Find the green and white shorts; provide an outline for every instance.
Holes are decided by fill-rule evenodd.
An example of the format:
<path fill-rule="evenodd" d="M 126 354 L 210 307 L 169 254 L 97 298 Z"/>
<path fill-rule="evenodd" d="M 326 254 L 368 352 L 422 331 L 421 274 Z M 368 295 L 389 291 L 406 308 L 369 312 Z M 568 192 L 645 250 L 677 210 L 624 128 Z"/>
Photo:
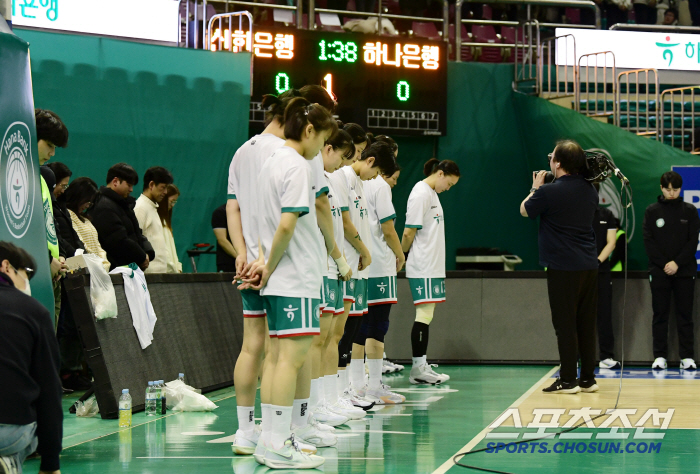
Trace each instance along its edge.
<path fill-rule="evenodd" d="M 322 303 L 322 316 L 338 314 L 342 313 L 344 310 L 343 299 L 341 293 L 341 286 L 343 282 L 337 279 L 328 277 L 324 277 L 323 300 L 324 306 Z"/>
<path fill-rule="evenodd" d="M 355 300 L 349 312 L 349 316 L 362 316 L 368 312 L 368 308 L 367 304 L 368 300 L 368 279 L 357 279 L 355 286 Z"/>
<path fill-rule="evenodd" d="M 355 303 L 356 295 L 357 280 L 352 278 L 342 282 L 343 296 L 343 301 Z"/>
<path fill-rule="evenodd" d="M 408 278 L 413 299 L 414 305 L 433 303 L 440 303 L 446 301 L 445 284 L 445 278 Z"/>
<path fill-rule="evenodd" d="M 320 299 L 314 298 L 289 297 L 270 295 L 265 295 L 263 299 L 268 319 L 268 324 L 270 336 L 280 338 L 286 337 L 313 336 L 320 334 Z"/>
<path fill-rule="evenodd" d="M 386 277 L 376 277 L 368 279 L 368 306 L 378 305 L 379 304 L 397 304 L 396 281 L 396 276 L 388 276 Z"/>
<path fill-rule="evenodd" d="M 243 314 L 244 318 L 255 318 L 264 317 L 266 314 L 262 296 L 260 294 L 259 290 L 245 289 L 241 290 L 241 294 L 243 306 Z"/>

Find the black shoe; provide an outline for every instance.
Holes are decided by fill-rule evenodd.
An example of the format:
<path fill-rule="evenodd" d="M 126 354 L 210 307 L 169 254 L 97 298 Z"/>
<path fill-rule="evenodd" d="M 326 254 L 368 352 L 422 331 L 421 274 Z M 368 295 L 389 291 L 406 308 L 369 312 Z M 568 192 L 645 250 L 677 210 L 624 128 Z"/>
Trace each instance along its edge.
<path fill-rule="evenodd" d="M 579 385 L 582 392 L 589 393 L 596 392 L 599 390 L 599 386 L 597 384 L 595 379 L 592 379 L 587 381 L 581 380 L 579 380 Z"/>
<path fill-rule="evenodd" d="M 574 394 L 579 392 L 581 389 L 578 384 L 578 381 L 568 382 L 564 382 L 558 377 L 555 382 L 550 386 L 544 389 L 543 388 L 543 392 L 550 393 Z"/>
<path fill-rule="evenodd" d="M 62 376 L 62 385 L 64 388 L 76 391 L 85 391 L 91 388 L 92 384 L 83 379 L 76 373 L 72 373 Z"/>
<path fill-rule="evenodd" d="M 67 388 L 63 386 L 62 387 L 62 392 L 65 396 L 67 394 L 71 394 L 75 391 L 74 390 Z"/>

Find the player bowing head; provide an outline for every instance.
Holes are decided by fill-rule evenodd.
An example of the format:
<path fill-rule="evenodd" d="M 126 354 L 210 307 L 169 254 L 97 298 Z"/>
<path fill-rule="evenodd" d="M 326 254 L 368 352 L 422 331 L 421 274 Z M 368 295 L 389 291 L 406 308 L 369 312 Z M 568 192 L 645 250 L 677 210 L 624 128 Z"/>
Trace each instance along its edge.
<path fill-rule="evenodd" d="M 324 165 L 324 171 L 331 173 L 344 166 L 347 166 L 353 163 L 355 155 L 355 146 L 350 135 L 345 131 L 339 128 L 326 142 L 322 150 L 322 154 Z"/>
<path fill-rule="evenodd" d="M 319 153 L 325 143 L 337 130 L 337 124 L 328 110 L 317 103 L 310 103 L 306 98 L 296 98 L 289 102 L 284 114 L 284 132 L 287 139 L 285 146 L 291 147 L 306 159 L 311 160 Z"/>

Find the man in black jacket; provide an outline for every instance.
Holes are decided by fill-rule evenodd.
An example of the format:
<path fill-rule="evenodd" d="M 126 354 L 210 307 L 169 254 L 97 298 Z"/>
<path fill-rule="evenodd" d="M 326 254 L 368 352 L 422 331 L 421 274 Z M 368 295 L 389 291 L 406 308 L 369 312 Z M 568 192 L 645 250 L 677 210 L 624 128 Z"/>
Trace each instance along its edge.
<path fill-rule="evenodd" d="M 680 368 L 688 370 L 696 370 L 694 358 L 694 331 L 692 315 L 695 281 L 697 270 L 696 253 L 700 228 L 700 220 L 696 206 L 685 202 L 680 197 L 682 178 L 678 173 L 670 171 L 661 176 L 660 182 L 663 195 L 658 198 L 658 202 L 650 205 L 645 212 L 643 224 L 643 234 L 646 251 L 649 261 L 648 265 L 652 298 L 653 319 L 652 324 L 653 350 L 655 359 L 652 369 L 666 369 L 668 352 L 668 323 L 672 293 L 675 300 L 677 312 L 677 324 L 679 344 Z"/>
<path fill-rule="evenodd" d="M 62 425 L 61 386 L 58 375 L 59 355 L 52 321 L 48 311 L 31 296 L 28 274 L 32 273 L 35 266 L 32 258 L 23 250 L 8 242 L 0 242 L 0 345 L 0 378 L 3 382 L 3 388 L 0 392 L 0 472 L 20 472 L 23 460 L 36 449 L 41 455 L 40 473 L 58 473 L 62 439 Z"/>
<path fill-rule="evenodd" d="M 112 269 L 116 267 L 135 263 L 144 271 L 155 257 L 155 253 L 151 245 L 140 229 L 138 221 L 134 213 L 135 199 L 129 195 L 133 190 L 133 186 L 138 183 L 138 176 L 135 170 L 129 165 L 125 163 L 118 163 L 110 168 L 107 175 L 107 186 L 101 187 L 96 196 L 92 207 L 89 212 L 92 223 L 96 229 L 101 246 L 105 250 Z"/>

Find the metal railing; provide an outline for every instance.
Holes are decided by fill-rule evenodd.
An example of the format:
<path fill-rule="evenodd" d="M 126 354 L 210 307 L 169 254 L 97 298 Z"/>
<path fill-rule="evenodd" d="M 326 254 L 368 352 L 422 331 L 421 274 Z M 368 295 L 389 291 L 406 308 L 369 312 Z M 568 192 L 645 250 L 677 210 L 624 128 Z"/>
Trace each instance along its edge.
<path fill-rule="evenodd" d="M 665 90 L 661 94 L 657 109 L 660 109 L 659 140 L 663 143 L 668 143 L 672 146 L 688 151 L 694 154 L 700 154 L 700 152 L 696 152 L 695 129 L 700 123 L 696 123 L 696 119 L 700 119 L 700 103 L 696 103 L 695 99 L 700 96 L 700 86 L 689 86 Z M 680 136 L 676 135 L 680 130 Z"/>
<path fill-rule="evenodd" d="M 219 14 L 212 16 L 208 24 L 207 33 L 204 37 L 206 48 L 212 51 L 219 51 L 240 52 L 245 50 L 250 52 L 253 38 L 253 18 L 249 11 L 234 12 Z M 243 18 L 248 18 L 248 30 L 243 32 Z M 234 30 L 234 19 L 238 19 L 238 28 Z M 213 29 L 215 22 L 218 26 L 215 31 Z M 224 23 L 227 23 L 228 28 L 224 28 Z"/>
<path fill-rule="evenodd" d="M 538 55 L 540 40 L 540 29 L 537 20 L 532 21 L 524 23 L 521 28 L 522 34 L 518 36 L 518 30 L 516 30 L 516 36 L 514 66 L 514 73 L 513 90 L 521 93 L 520 86 L 529 84 L 534 89 L 529 93 L 534 94 L 539 94 L 538 65 Z"/>
<path fill-rule="evenodd" d="M 614 53 L 609 51 L 582 55 L 578 60 L 578 81 L 576 89 L 575 110 L 587 116 L 603 116 L 614 115 L 616 104 L 615 84 L 616 80 L 615 57 Z M 586 104 L 585 111 L 581 106 L 584 99 Z M 609 81 L 611 85 L 611 91 L 608 92 Z M 608 74 L 608 68 L 612 69 L 611 75 Z M 602 95 L 602 108 L 599 101 Z M 593 79 L 591 82 L 591 69 L 593 74 Z M 611 107 L 607 106 L 610 99 Z M 593 107 L 590 106 L 593 99 Z M 593 59 L 594 64 L 590 65 Z M 593 86 L 593 92 L 590 91 Z"/>
<path fill-rule="evenodd" d="M 576 58 L 576 44 L 575 37 L 570 34 L 559 36 L 546 39 L 539 44 L 538 59 L 538 89 L 540 97 L 551 99 L 573 96 L 577 96 L 576 88 L 577 84 L 577 69 L 576 62 L 570 75 L 569 70 L 568 61 L 564 61 L 563 64 L 558 64 L 556 56 L 559 50 L 563 47 L 565 58 L 569 58 L 569 51 L 573 51 L 573 57 Z M 573 91 L 569 91 L 569 85 L 570 79 L 573 86 Z M 554 89 L 552 85 L 553 78 L 555 83 Z M 545 72 L 545 61 L 547 68 Z"/>
<path fill-rule="evenodd" d="M 700 27 L 692 26 L 681 26 L 677 25 L 673 26 L 667 25 L 642 25 L 634 24 L 620 23 L 611 26 L 610 30 L 627 31 L 641 31 L 654 32 L 677 33 L 688 33 L 695 34 L 700 33 Z"/>
<path fill-rule="evenodd" d="M 623 129 L 645 136 L 657 135 L 659 119 L 659 81 L 657 69 L 638 69 L 619 73 L 616 80 L 616 97 L 617 107 L 615 113 L 615 125 Z"/>

